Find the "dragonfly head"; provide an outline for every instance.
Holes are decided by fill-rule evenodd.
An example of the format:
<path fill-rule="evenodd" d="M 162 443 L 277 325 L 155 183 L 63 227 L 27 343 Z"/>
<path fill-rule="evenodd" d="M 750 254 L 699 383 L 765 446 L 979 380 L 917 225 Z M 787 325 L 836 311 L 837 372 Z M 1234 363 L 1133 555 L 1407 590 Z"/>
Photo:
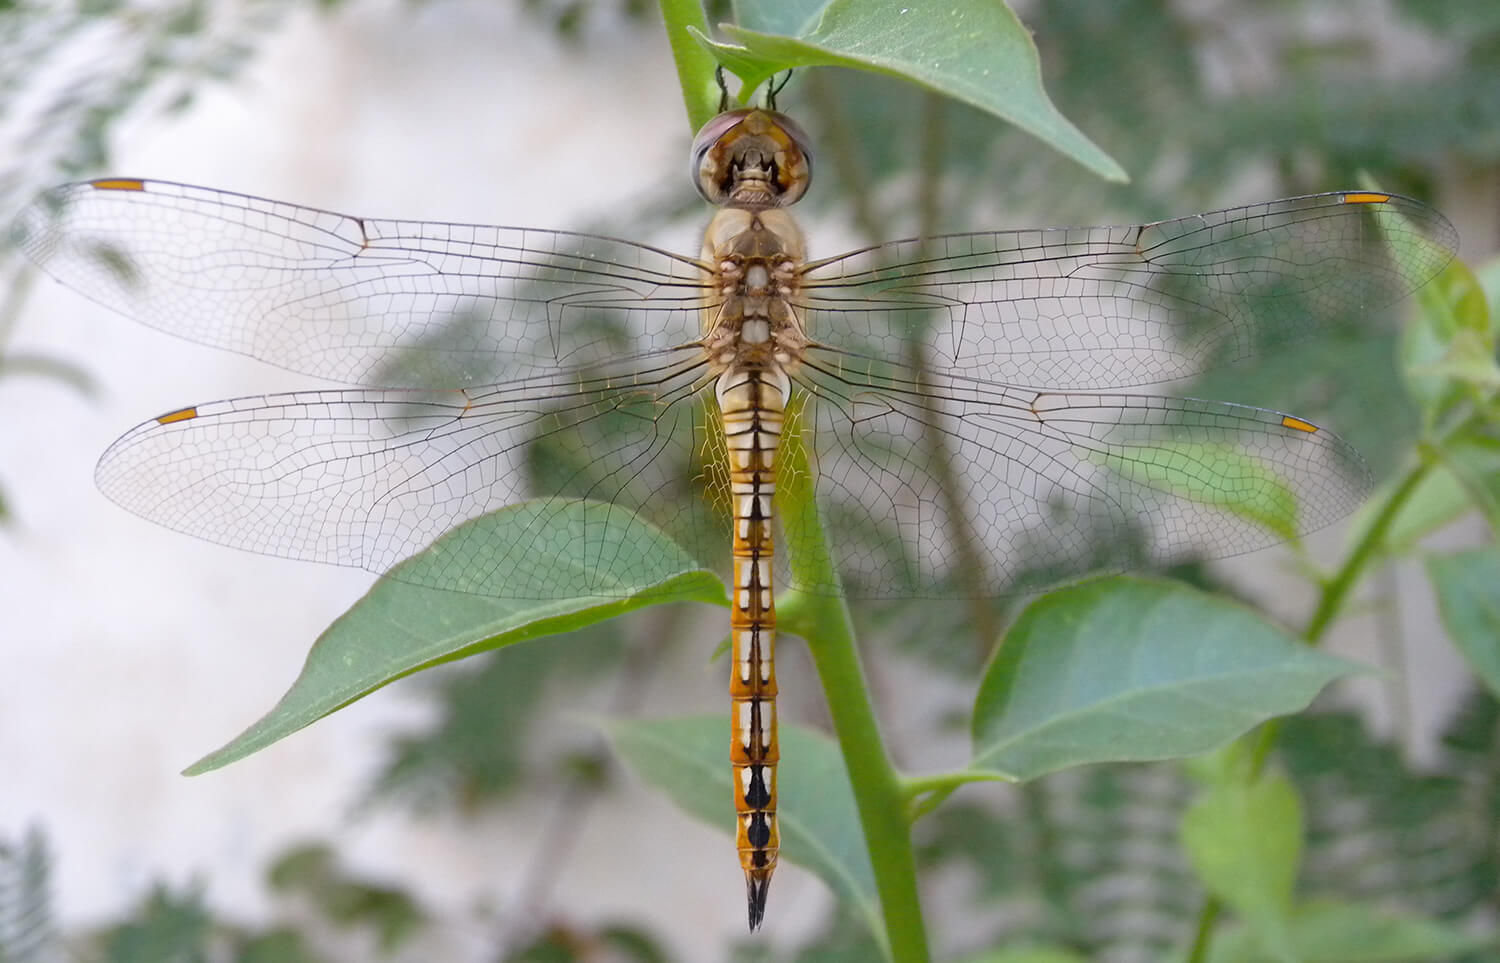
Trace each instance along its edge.
<path fill-rule="evenodd" d="M 692 172 L 698 192 L 712 204 L 756 210 L 788 206 L 802 197 L 811 181 L 811 161 L 806 134 L 791 119 L 781 113 L 755 108 L 747 108 L 721 113 L 707 123 L 695 137 L 692 154 Z"/>

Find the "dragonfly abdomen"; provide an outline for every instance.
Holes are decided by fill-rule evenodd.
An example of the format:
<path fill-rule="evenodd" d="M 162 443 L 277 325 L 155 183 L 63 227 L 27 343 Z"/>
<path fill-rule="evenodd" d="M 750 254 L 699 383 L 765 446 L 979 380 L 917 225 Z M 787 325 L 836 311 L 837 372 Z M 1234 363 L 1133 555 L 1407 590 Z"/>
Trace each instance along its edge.
<path fill-rule="evenodd" d="M 772 511 L 775 483 L 775 459 L 790 388 L 786 375 L 775 367 L 731 366 L 718 377 L 716 389 L 728 455 L 733 527 L 733 583 L 731 619 L 732 654 L 731 661 L 732 740 L 731 759 L 737 815 L 737 847 L 746 877 L 750 928 L 757 928 L 763 916 L 769 884 L 777 862 L 779 838 L 776 822 L 776 766 L 779 756 L 775 710 L 776 683 L 774 667 L 775 616 L 772 583 Z"/>

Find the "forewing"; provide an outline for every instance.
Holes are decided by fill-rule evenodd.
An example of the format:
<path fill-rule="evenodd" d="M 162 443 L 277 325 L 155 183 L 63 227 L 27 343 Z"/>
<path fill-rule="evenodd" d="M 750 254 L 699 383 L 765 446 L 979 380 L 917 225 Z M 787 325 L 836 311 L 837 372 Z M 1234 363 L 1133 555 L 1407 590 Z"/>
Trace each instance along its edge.
<path fill-rule="evenodd" d="M 639 540 L 618 527 L 647 521 L 661 528 L 706 567 L 717 568 L 730 536 L 721 485 L 687 484 L 703 473 L 702 359 L 689 351 L 638 359 L 632 365 L 457 391 L 374 389 L 296 392 L 212 403 L 163 415 L 128 432 L 105 452 L 95 473 L 100 487 L 112 500 L 148 520 L 207 540 L 269 555 L 361 567 L 383 573 L 464 521 L 523 500 L 541 500 L 533 535 L 502 544 L 447 541 L 447 568 L 422 567 L 428 587 L 523 598 L 555 598 L 614 594 L 598 573 L 610 568 L 600 554 L 626 552 Z M 587 534 L 564 552 L 541 552 L 538 540 L 557 537 L 546 510 L 582 498 L 635 511 L 612 529 Z M 542 554 L 571 560 L 566 569 L 538 569 L 531 560 Z"/>
<path fill-rule="evenodd" d="M 143 323 L 197 342 L 249 355 L 279 366 L 334 381 L 406 387 L 446 387 L 544 375 L 560 367 L 585 365 L 625 351 L 657 351 L 695 341 L 705 292 L 703 274 L 693 261 L 631 242 L 582 234 L 490 226 L 360 218 L 233 193 L 158 181 L 114 179 L 66 185 L 43 194 L 17 221 L 22 248 L 49 274 L 88 297 Z"/>
<path fill-rule="evenodd" d="M 1212 401 L 1137 395 L 1041 391 L 992 385 L 956 376 L 935 375 L 920 385 L 880 371 L 839 369 L 816 350 L 798 379 L 810 396 L 811 444 L 819 506 L 844 586 L 853 597 L 984 597 L 1037 588 L 1083 572 L 1228 556 L 1269 546 L 1323 527 L 1351 511 L 1369 489 L 1368 473 L 1355 451 L 1328 431 L 1279 412 Z M 791 525 L 785 536 L 793 553 L 815 537 Z M 798 584 L 804 590 L 831 594 L 835 586 Z"/>
<path fill-rule="evenodd" d="M 811 265 L 798 294 L 810 334 L 823 344 L 856 356 L 907 364 L 918 347 L 943 372 L 995 383 L 1065 390 L 1119 388 L 1179 380 L 1276 344 L 1292 342 L 1400 299 L 1441 271 L 1457 248 L 1456 232 L 1441 214 L 1412 199 L 1384 194 L 1334 193 L 1293 198 L 1137 226 L 1034 230 L 953 235 L 881 245 Z"/>

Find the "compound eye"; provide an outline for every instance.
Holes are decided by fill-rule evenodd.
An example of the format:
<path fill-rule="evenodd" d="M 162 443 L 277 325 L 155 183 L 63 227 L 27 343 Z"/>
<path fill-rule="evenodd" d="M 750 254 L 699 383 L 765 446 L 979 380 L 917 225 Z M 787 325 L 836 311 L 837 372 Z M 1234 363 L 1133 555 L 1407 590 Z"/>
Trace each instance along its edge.
<path fill-rule="evenodd" d="M 802 197 L 810 184 L 811 162 L 806 133 L 786 115 L 757 108 L 744 108 L 719 114 L 708 122 L 695 137 L 691 158 L 691 173 L 697 190 L 709 203 L 757 208 L 788 206 Z"/>
<path fill-rule="evenodd" d="M 715 205 L 724 205 L 729 199 L 732 185 L 730 144 L 739 136 L 738 128 L 746 117 L 753 112 L 753 107 L 719 113 L 705 124 L 696 135 L 692 146 L 690 174 L 697 190 L 704 199 Z"/>

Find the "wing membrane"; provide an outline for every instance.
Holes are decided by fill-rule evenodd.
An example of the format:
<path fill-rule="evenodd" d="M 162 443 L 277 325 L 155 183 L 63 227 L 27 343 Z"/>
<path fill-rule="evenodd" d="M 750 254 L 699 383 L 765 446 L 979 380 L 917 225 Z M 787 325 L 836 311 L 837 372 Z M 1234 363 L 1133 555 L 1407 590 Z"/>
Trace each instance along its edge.
<path fill-rule="evenodd" d="M 630 552 L 629 530 L 570 546 L 568 571 L 537 570 L 550 506 L 581 498 L 621 506 L 663 530 L 704 566 L 718 569 L 730 540 L 723 442 L 704 389 L 710 370 L 697 337 L 703 308 L 717 303 L 698 262 L 621 240 L 561 232 L 359 218 L 167 182 L 111 181 L 61 187 L 22 215 L 23 247 L 50 272 L 100 302 L 169 332 L 324 378 L 398 386 L 382 390 L 312 391 L 212 403 L 162 416 L 127 433 L 100 459 L 98 484 L 126 508 L 176 530 L 253 551 L 385 571 L 466 520 L 524 499 L 537 503 L 535 534 L 501 545 L 449 541 L 446 570 L 421 569 L 434 587 L 542 598 L 609 593 L 601 553 Z M 1349 512 L 1369 487 L 1363 463 L 1339 438 L 1297 418 L 1246 406 L 1093 390 L 1177 379 L 1403 296 L 1441 269 L 1457 244 L 1450 224 L 1417 201 L 1383 195 L 1315 195 L 1140 226 L 958 235 L 884 245 L 808 266 L 797 300 L 816 342 L 793 377 L 804 395 L 817 497 L 845 589 L 860 597 L 999 595 L 1086 570 L 1242 553 L 1310 532 Z M 786 520 L 789 551 L 806 550 L 815 536 Z M 797 584 L 803 591 L 834 592 L 838 585 Z"/>
<path fill-rule="evenodd" d="M 1090 568 L 1162 563 L 1250 551 L 1320 528 L 1349 512 L 1369 488 L 1363 462 L 1342 440 L 1304 421 L 1264 409 L 1189 399 L 1012 388 L 946 375 L 918 384 L 893 373 L 840 367 L 816 350 L 797 381 L 812 396 L 810 437 L 820 509 L 846 588 L 855 597 L 1002 595 Z M 198 537 L 266 554 L 386 571 L 460 523 L 516 501 L 589 499 L 629 509 L 663 530 L 706 568 L 721 569 L 730 530 L 718 430 L 703 402 L 707 366 L 699 352 L 684 349 L 595 370 L 454 391 L 371 389 L 302 392 L 218 402 L 162 416 L 125 434 L 102 457 L 96 479 L 106 495 L 140 516 Z M 612 592 L 587 574 L 607 568 L 597 554 L 633 544 L 630 532 L 576 546 L 567 572 L 542 572 L 524 563 L 537 553 L 535 542 L 451 544 L 447 570 L 422 569 L 431 587 L 462 590 L 494 584 L 509 596 L 547 598 Z M 787 521 L 786 545 L 795 554 L 816 537 Z M 537 514 L 536 539 L 551 537 L 545 509 Z M 802 590 L 830 594 L 838 587 L 793 581 Z"/>
<path fill-rule="evenodd" d="M 967 377 L 1011 385 L 1068 390 L 1121 388 L 1179 380 L 1277 343 L 1291 342 L 1400 299 L 1440 272 L 1457 249 L 1456 232 L 1441 214 L 1414 200 L 1397 196 L 1337 193 L 1293 198 L 1137 226 L 1031 230 L 967 234 L 894 242 L 809 265 L 802 299 L 810 333 L 826 346 L 894 363 L 909 358 L 913 342 L 924 346 L 936 365 Z"/>
<path fill-rule="evenodd" d="M 1000 595 L 1041 585 L 1091 569 L 1166 564 L 1196 557 L 1223 557 L 1262 548 L 1321 528 L 1350 512 L 1369 490 L 1369 474 L 1356 452 L 1336 436 L 1300 419 L 1263 409 L 1196 399 L 1014 388 L 938 374 L 922 384 L 826 364 L 816 351 L 800 381 L 813 398 L 811 438 L 822 514 L 848 593 L 856 597 L 951 597 Z M 786 533 L 792 552 L 812 535 L 794 530 Z M 833 592 L 834 586 L 799 584 L 804 591 Z"/>
<path fill-rule="evenodd" d="M 566 366 L 584 365 L 626 351 L 662 350 L 696 340 L 705 293 L 704 275 L 694 261 L 631 242 L 575 233 L 490 226 L 360 218 L 238 194 L 165 182 L 117 180 L 71 184 L 44 194 L 18 221 L 24 250 L 46 271 L 88 297 L 143 323 L 200 343 L 242 353 L 282 367 L 339 382 L 425 387 L 482 383 L 500 377 L 536 377 Z"/>
<path fill-rule="evenodd" d="M 709 567 L 718 569 L 730 537 L 722 487 L 701 476 L 704 422 L 696 395 L 704 372 L 701 357 L 685 351 L 641 359 L 612 371 L 539 378 L 459 391 L 364 389 L 301 392 L 212 402 L 146 422 L 118 439 L 102 457 L 95 476 L 102 491 L 125 508 L 161 525 L 215 542 L 274 556 L 362 567 L 383 573 L 462 522 L 521 500 L 540 499 L 552 505 L 583 498 L 635 509 Z M 475 586 L 502 585 L 508 597 L 545 598 L 612 593 L 610 584 L 590 581 L 590 573 L 604 569 L 598 552 L 629 550 L 630 532 L 611 531 L 608 539 L 568 547 L 574 566 L 553 573 L 521 563 L 541 553 L 526 536 L 506 545 L 450 543 L 447 569 L 424 569 L 432 587 L 473 591 Z M 552 538 L 546 509 L 538 511 L 534 539 Z M 511 575 L 523 571 L 529 580 L 519 585 Z"/>

